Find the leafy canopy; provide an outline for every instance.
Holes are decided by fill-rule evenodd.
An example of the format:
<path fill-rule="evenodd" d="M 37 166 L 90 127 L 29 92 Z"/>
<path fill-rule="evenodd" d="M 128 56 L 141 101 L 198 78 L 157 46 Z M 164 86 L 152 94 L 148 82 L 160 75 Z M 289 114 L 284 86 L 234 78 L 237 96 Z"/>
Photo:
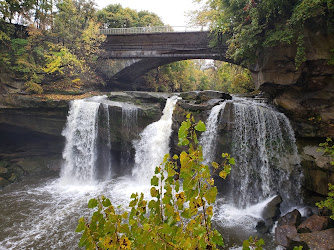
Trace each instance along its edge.
<path fill-rule="evenodd" d="M 264 47 L 272 47 L 279 44 L 292 44 L 297 45 L 297 52 L 295 58 L 295 65 L 298 67 L 306 58 L 304 40 L 304 29 L 306 26 L 316 31 L 320 30 L 325 33 L 330 34 L 334 32 L 334 0 L 266 0 L 262 1 L 256 0 L 194 0 L 197 2 L 204 2 L 205 4 L 201 12 L 194 13 L 194 22 L 201 24 L 210 24 L 212 30 L 216 35 L 212 45 L 218 45 L 223 42 L 228 44 L 227 56 L 236 62 L 242 63 L 248 65 L 255 62 L 257 57 Z"/>

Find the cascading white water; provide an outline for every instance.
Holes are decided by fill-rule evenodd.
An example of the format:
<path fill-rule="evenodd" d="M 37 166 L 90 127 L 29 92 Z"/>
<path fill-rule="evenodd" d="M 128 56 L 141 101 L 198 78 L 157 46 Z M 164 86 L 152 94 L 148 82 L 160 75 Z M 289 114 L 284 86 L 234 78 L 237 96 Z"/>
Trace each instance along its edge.
<path fill-rule="evenodd" d="M 161 163 L 164 155 L 169 152 L 169 139 L 172 131 L 171 127 L 173 110 L 178 98 L 174 97 L 168 99 L 160 120 L 148 126 L 140 135 L 140 139 L 134 143 L 136 151 L 135 161 L 136 165 L 133 171 L 133 178 L 126 176 L 118 177 L 108 181 L 94 183 L 96 176 L 96 167 L 99 163 L 97 151 L 104 146 L 106 154 L 110 152 L 110 133 L 106 134 L 113 119 L 108 110 L 111 105 L 119 106 L 126 113 L 126 107 L 122 104 L 106 100 L 103 96 L 72 102 L 66 127 L 63 134 L 66 138 L 66 146 L 63 153 L 65 161 L 60 180 L 56 179 L 42 180 L 37 183 L 34 179 L 28 184 L 11 185 L 6 193 L 0 193 L 2 215 L 0 219 L 4 229 L 0 238 L 0 245 L 10 249 L 26 248 L 43 249 L 57 248 L 62 249 L 76 249 L 79 235 L 74 232 L 79 217 L 84 215 L 87 211 L 87 203 L 89 199 L 103 194 L 112 199 L 114 205 L 121 205 L 124 209 L 129 202 L 130 193 L 141 191 L 149 196 L 149 179 L 153 175 L 155 167 Z M 292 129 L 286 117 L 268 106 L 251 101 L 236 99 L 215 107 L 206 123 L 208 132 L 206 138 L 200 141 L 208 144 L 206 151 L 215 151 L 215 143 L 220 114 L 229 108 L 233 107 L 230 123 L 234 123 L 233 138 L 233 151 L 232 156 L 236 158 L 237 165 L 232 168 L 233 181 L 236 188 L 244 184 L 243 191 L 238 194 L 250 204 L 263 201 L 253 206 L 248 206 L 244 209 L 231 206 L 226 199 L 218 199 L 215 211 L 215 220 L 221 222 L 226 228 L 233 227 L 242 232 L 241 238 L 246 239 L 243 229 L 252 230 L 258 219 L 261 219 L 261 211 L 271 198 L 267 198 L 277 191 L 290 200 L 297 196 L 288 197 L 288 192 L 295 193 L 299 188 L 299 179 L 293 179 L 291 173 L 298 170 L 298 159 Z M 137 114 L 133 111 L 129 111 L 129 115 L 125 114 L 122 119 L 123 129 L 133 130 Z M 110 170 L 110 155 L 106 155 L 104 162 Z M 264 181 L 268 176 L 274 180 Z M 208 158 L 212 157 L 210 153 L 205 153 Z M 259 197 L 254 200 L 248 197 Z M 224 122 L 229 118 L 224 117 Z M 79 182 L 77 186 L 75 179 Z M 271 170 L 266 169 L 267 165 Z M 15 208 L 15 213 L 11 212 Z"/>
<path fill-rule="evenodd" d="M 174 97 L 168 98 L 164 109 L 163 114 L 160 120 L 149 125 L 144 129 L 140 135 L 140 139 L 134 142 L 134 146 L 136 151 L 135 158 L 135 167 L 133 170 L 132 175 L 140 182 L 145 183 L 149 183 L 151 177 L 153 176 L 155 168 L 161 164 L 164 156 L 169 152 L 169 146 L 170 136 L 172 132 L 172 117 L 174 109 L 179 97 L 173 96 Z"/>
<path fill-rule="evenodd" d="M 84 100 L 73 100 L 71 104 L 66 126 L 62 134 L 67 139 L 63 153 L 63 157 L 65 161 L 62 169 L 61 176 L 62 181 L 66 183 L 81 182 L 93 182 L 95 178 L 96 147 L 98 121 L 97 119 L 100 103 Z"/>
<path fill-rule="evenodd" d="M 216 151 L 217 135 L 218 129 L 217 131 L 219 120 L 219 115 L 224 109 L 226 105 L 226 101 L 222 103 L 213 107 L 206 122 L 205 123 L 206 127 L 206 131 L 202 134 L 199 141 L 202 146 L 203 152 L 204 164 L 208 164 L 212 162 L 214 159 Z"/>
<path fill-rule="evenodd" d="M 231 176 L 233 180 L 236 191 L 233 196 L 235 201 L 238 206 L 243 207 L 256 203 L 279 192 L 285 202 L 298 202 L 300 196 L 299 192 L 300 188 L 300 161 L 296 147 L 294 133 L 286 116 L 265 104 L 250 100 L 238 98 L 234 98 L 233 105 L 234 116 L 233 145 L 233 151 L 232 155 L 236 158 L 236 165 L 233 169 Z"/>

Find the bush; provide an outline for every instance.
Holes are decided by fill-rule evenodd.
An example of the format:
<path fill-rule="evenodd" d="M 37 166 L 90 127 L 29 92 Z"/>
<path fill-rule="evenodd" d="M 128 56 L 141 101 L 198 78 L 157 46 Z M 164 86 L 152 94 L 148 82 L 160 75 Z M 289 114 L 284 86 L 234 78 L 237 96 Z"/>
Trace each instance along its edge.
<path fill-rule="evenodd" d="M 179 145 L 188 147 L 187 151 L 183 151 L 180 155 L 174 155 L 171 159 L 168 154 L 164 158 L 163 163 L 155 169 L 155 174 L 151 180 L 151 200 L 145 200 L 143 194 L 131 194 L 130 212 L 119 213 L 112 204 L 110 200 L 103 196 L 97 199 L 90 199 L 88 207 L 95 210 L 91 218 L 80 218 L 76 232 L 83 232 L 78 246 L 90 249 L 128 249 L 132 248 L 137 249 L 215 249 L 219 246 L 223 246 L 223 238 L 217 230 L 212 229 L 211 220 L 213 213 L 213 205 L 216 199 L 217 188 L 214 184 L 213 175 L 217 173 L 224 179 L 229 174 L 234 161 L 229 154 L 222 154 L 223 159 L 221 164 L 212 161 L 212 174 L 208 165 L 202 165 L 203 158 L 202 147 L 198 144 L 197 133 L 205 131 L 205 124 L 201 121 L 195 123 L 194 118 L 187 114 L 187 120 L 182 123 L 178 133 Z"/>

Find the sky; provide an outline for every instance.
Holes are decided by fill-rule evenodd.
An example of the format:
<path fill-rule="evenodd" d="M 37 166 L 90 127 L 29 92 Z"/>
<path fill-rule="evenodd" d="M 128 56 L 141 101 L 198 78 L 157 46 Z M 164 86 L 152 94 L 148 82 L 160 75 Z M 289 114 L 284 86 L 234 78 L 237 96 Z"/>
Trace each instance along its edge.
<path fill-rule="evenodd" d="M 187 26 L 188 18 L 186 17 L 186 13 L 192 10 L 199 9 L 198 4 L 193 3 L 192 0 L 106 0 L 96 0 L 99 10 L 106 6 L 110 4 L 120 4 L 124 7 L 128 7 L 137 11 L 146 10 L 153 12 L 158 15 L 161 19 L 166 25 L 177 26 Z"/>

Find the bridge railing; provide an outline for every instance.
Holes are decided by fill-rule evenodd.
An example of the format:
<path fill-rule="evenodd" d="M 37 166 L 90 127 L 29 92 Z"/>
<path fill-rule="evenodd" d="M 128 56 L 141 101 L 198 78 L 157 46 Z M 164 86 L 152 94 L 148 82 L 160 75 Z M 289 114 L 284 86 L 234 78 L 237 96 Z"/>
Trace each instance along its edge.
<path fill-rule="evenodd" d="M 131 34 L 150 33 L 155 33 L 176 32 L 185 32 L 204 31 L 208 31 L 208 28 L 203 26 L 194 26 L 190 27 L 184 26 L 155 26 L 151 27 L 142 27 L 122 28 L 116 28 L 100 29 L 100 34 L 110 35 L 117 34 Z"/>

